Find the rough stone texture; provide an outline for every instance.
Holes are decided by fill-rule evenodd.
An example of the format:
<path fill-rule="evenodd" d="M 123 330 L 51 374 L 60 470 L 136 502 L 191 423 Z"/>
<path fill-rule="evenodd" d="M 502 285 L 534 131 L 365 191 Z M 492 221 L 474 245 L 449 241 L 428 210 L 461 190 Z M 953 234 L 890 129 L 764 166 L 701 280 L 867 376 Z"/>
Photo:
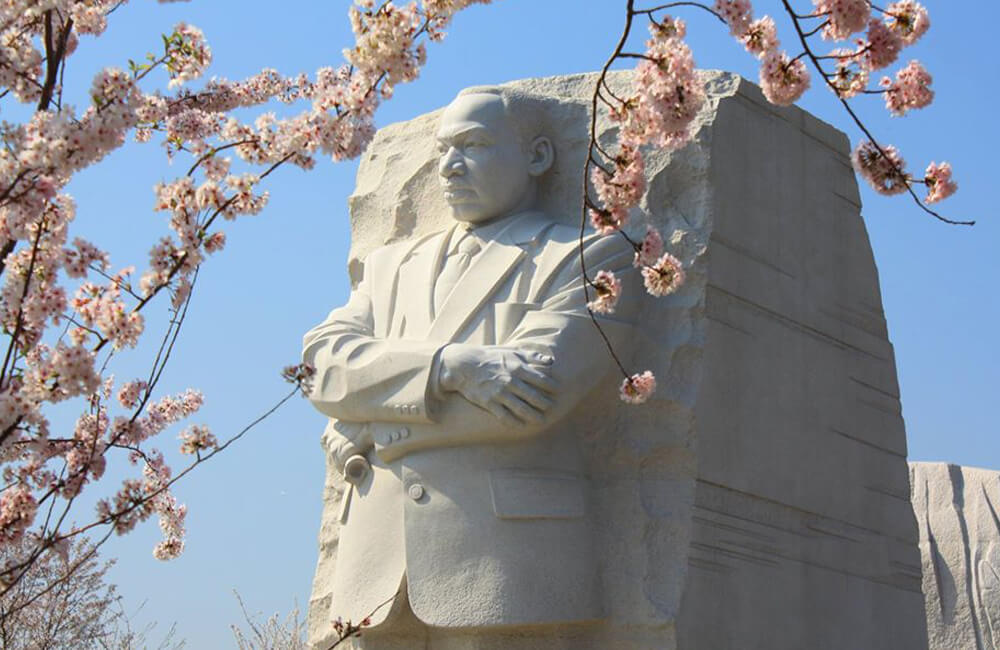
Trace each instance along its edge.
<path fill-rule="evenodd" d="M 616 405 L 580 439 L 590 454 L 596 502 L 605 520 L 602 577 L 608 621 L 598 645 L 568 643 L 567 647 L 705 650 L 921 649 L 926 647 L 916 526 L 909 506 L 905 443 L 892 348 L 887 339 L 876 272 L 864 227 L 845 136 L 800 110 L 770 107 L 756 87 L 730 74 L 704 73 L 709 96 L 695 141 L 679 153 L 653 153 L 647 163 L 650 190 L 641 210 L 671 240 L 670 249 L 689 265 L 688 282 L 678 295 L 647 302 L 634 367 L 652 369 L 660 380 L 656 398 L 640 409 Z M 362 161 L 351 206 L 353 244 L 348 269 L 357 283 L 363 257 L 377 246 L 445 228 L 450 219 L 438 186 L 434 141 L 437 112 L 381 129 Z M 568 223 L 579 223 L 579 183 L 594 74 L 511 82 L 513 86 L 548 98 L 558 159 L 541 192 L 544 210 Z M 311 643 L 320 648 L 339 609 L 328 597 L 337 548 L 340 477 L 328 471 L 318 564 L 309 613 Z M 601 140 L 613 140 L 613 126 L 601 121 Z M 428 644 L 415 638 L 393 647 L 422 648 Z M 624 89 L 628 75 L 617 73 L 611 86 Z M 643 232 L 643 219 L 634 217 L 634 233 Z M 506 648 L 534 647 L 511 641 Z"/>
<path fill-rule="evenodd" d="M 943 463 L 910 463 L 912 500 L 919 528 L 927 625 L 931 650 L 992 650 L 1000 647 L 1000 472 Z"/>

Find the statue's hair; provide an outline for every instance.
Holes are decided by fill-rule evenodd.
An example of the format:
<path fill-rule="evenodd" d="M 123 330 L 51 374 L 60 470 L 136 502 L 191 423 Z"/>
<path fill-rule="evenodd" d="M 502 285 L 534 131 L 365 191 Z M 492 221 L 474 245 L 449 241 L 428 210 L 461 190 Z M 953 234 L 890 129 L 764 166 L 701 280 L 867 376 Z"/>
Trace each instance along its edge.
<path fill-rule="evenodd" d="M 480 94 L 493 95 L 499 97 L 503 104 L 505 112 L 519 136 L 524 146 L 528 146 L 538 136 L 550 136 L 546 117 L 547 111 L 543 98 L 527 93 L 502 86 L 474 86 L 462 90 L 457 96 L 475 95 Z"/>

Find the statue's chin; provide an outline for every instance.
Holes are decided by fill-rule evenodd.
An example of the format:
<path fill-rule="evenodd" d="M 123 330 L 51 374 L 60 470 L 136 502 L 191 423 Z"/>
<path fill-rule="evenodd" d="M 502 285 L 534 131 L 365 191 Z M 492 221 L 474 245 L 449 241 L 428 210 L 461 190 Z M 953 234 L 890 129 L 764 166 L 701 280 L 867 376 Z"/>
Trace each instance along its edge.
<path fill-rule="evenodd" d="M 458 221 L 468 223 L 478 223 L 488 221 L 492 219 L 494 215 L 485 214 L 482 210 L 476 209 L 477 206 L 462 202 L 449 202 L 453 218 Z"/>

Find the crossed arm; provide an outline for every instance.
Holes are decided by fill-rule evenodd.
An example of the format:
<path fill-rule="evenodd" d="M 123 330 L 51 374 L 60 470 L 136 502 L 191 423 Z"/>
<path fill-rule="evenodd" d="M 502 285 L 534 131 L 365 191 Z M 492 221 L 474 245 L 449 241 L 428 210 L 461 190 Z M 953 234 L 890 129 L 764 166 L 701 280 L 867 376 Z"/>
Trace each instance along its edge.
<path fill-rule="evenodd" d="M 606 372 L 611 361 L 585 307 L 578 259 L 573 258 L 561 269 L 543 298 L 525 314 L 503 345 L 487 345 L 391 339 L 376 337 L 370 292 L 373 263 L 365 264 L 365 276 L 345 306 L 333 311 L 325 322 L 305 335 L 303 358 L 318 369 L 311 401 L 322 412 L 334 419 L 323 436 L 341 468 L 347 457 L 372 447 L 371 428 L 392 423 L 433 424 L 413 427 L 413 438 L 380 451 L 385 460 L 428 446 L 501 442 L 539 434 L 566 415 Z M 608 238 L 593 241 L 587 248 L 588 267 L 614 270 L 620 275 L 631 274 L 631 252 Z M 626 295 L 612 318 L 600 320 L 613 344 L 622 345 L 627 340 L 638 301 Z"/>

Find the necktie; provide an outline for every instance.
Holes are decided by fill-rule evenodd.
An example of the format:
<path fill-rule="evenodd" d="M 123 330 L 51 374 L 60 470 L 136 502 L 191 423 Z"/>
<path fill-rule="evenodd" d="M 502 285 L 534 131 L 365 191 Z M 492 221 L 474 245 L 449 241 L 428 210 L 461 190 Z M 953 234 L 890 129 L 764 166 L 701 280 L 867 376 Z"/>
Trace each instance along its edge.
<path fill-rule="evenodd" d="M 435 283 L 434 297 L 435 313 L 437 313 L 469 266 L 472 257 L 480 251 L 480 245 L 476 237 L 466 232 L 461 238 L 455 248 L 447 257 L 443 268 Z"/>

